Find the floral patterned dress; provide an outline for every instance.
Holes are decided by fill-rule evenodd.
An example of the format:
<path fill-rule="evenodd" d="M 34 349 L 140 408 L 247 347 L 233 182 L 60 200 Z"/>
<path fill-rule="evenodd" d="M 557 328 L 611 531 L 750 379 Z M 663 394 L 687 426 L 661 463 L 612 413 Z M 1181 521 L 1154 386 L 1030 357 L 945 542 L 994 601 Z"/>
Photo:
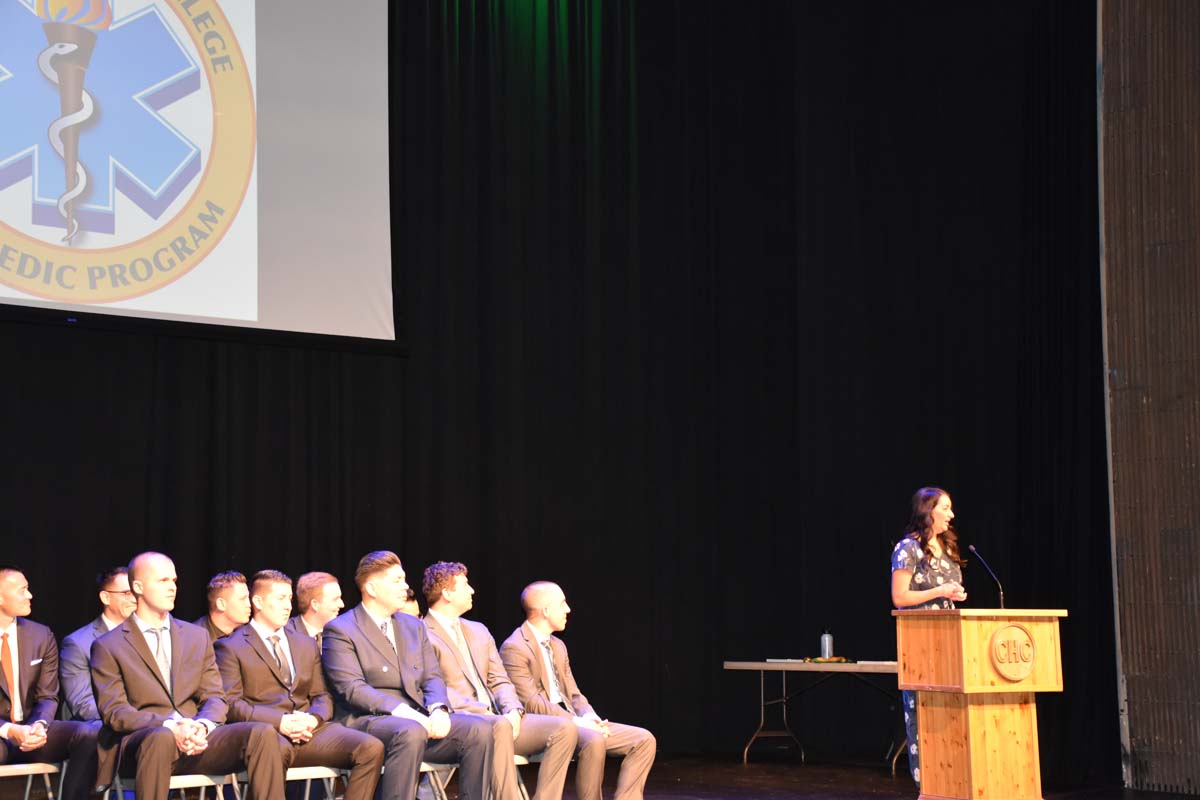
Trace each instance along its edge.
<path fill-rule="evenodd" d="M 960 565 L 943 552 L 939 559 L 924 551 L 917 539 L 910 536 L 904 538 L 895 546 L 892 556 L 892 571 L 905 570 L 913 572 L 909 587 L 910 591 L 924 591 L 951 582 L 961 583 L 962 575 Z M 915 782 L 920 785 L 916 699 L 916 691 L 902 691 L 902 701 L 908 745 L 910 771 Z M 954 609 L 956 604 L 948 598 L 939 597 L 909 608 L 932 609 Z"/>

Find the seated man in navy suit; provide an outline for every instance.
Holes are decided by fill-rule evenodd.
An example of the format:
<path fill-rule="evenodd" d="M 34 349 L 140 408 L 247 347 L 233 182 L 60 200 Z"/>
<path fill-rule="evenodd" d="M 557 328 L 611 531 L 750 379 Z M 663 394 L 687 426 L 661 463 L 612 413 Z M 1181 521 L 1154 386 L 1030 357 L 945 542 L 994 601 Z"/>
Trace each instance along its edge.
<path fill-rule="evenodd" d="M 459 795 L 462 800 L 486 800 L 490 788 L 496 736 L 512 737 L 512 728 L 502 716 L 491 720 L 473 715 L 451 714 L 438 659 L 421 620 L 398 612 L 405 602 L 408 587 L 401 560 L 391 551 L 375 551 L 360 559 L 355 577 L 363 602 L 325 625 L 322 654 L 328 685 L 335 698 L 336 717 L 349 727 L 375 735 L 385 746 L 384 773 L 377 790 L 376 798 L 415 798 L 420 762 L 460 763 Z"/>
<path fill-rule="evenodd" d="M 95 786 L 97 766 L 96 740 L 99 724 L 56 720 L 59 690 L 57 642 L 49 628 L 23 618 L 31 613 L 32 596 L 25 575 L 14 567 L 0 567 L 0 764 L 55 763 L 70 759 L 70 768 L 64 777 L 63 800 L 84 800 Z"/>

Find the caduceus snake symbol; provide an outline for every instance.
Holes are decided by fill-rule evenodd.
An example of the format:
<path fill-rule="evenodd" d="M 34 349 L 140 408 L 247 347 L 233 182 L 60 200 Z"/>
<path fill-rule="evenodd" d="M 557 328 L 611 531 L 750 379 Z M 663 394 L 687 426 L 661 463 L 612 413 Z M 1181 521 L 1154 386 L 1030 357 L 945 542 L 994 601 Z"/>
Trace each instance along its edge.
<path fill-rule="evenodd" d="M 62 134 L 65 130 L 82 124 L 94 115 L 94 101 L 85 89 L 82 93 L 82 107 L 77 111 L 58 118 L 49 126 L 48 134 L 51 145 L 60 158 L 66 158 Z M 70 207 L 74 200 L 85 192 L 88 182 L 87 174 L 82 164 L 76 161 L 75 168 L 76 181 L 74 187 L 67 190 L 57 199 L 57 207 L 59 212 L 67 222 L 67 234 L 61 241 L 68 242 L 77 234 L 79 226 Z M 60 82 L 59 75 L 51 62 L 55 57 L 70 54 L 79 48 L 77 44 L 60 42 L 51 45 L 39 53 L 38 66 L 43 75 L 58 87 Z"/>

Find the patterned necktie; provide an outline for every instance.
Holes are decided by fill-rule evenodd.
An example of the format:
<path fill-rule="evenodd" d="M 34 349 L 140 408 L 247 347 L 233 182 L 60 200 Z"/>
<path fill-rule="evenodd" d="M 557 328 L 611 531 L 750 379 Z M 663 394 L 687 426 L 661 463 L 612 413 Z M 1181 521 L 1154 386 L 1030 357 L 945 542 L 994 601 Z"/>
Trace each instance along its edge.
<path fill-rule="evenodd" d="M 456 620 L 453 626 L 456 638 L 456 643 L 467 669 L 467 675 L 473 687 L 478 701 L 491 707 L 492 703 L 487 691 L 482 682 L 475 666 L 459 620 Z"/>
<path fill-rule="evenodd" d="M 322 650 L 322 639 L 323 631 L 318 631 L 315 637 L 318 651 L 318 654 L 320 654 Z"/>
<path fill-rule="evenodd" d="M 554 660 L 553 651 L 549 640 L 543 640 L 541 645 L 549 660 L 551 679 L 554 691 L 560 696 L 560 702 L 567 702 L 559 680 Z"/>
<path fill-rule="evenodd" d="M 148 629 L 148 632 L 153 633 L 156 639 L 156 643 L 154 657 L 162 676 L 168 687 L 170 686 L 170 660 L 167 654 L 164 638 L 169 635 L 169 628 L 165 626 L 161 628 L 154 628 Z"/>
<path fill-rule="evenodd" d="M 396 644 L 393 637 L 388 621 L 381 622 L 381 631 L 391 646 L 394 652 L 397 652 Z"/>
<path fill-rule="evenodd" d="M 2 664 L 3 677 L 9 696 L 13 701 L 12 706 L 12 722 L 18 722 L 16 711 L 19 704 L 12 668 L 12 654 L 8 639 L 9 634 L 5 633 L 0 636 L 0 660 Z"/>
<path fill-rule="evenodd" d="M 274 657 L 275 657 L 288 686 L 292 686 L 293 678 L 289 663 L 284 653 L 280 642 L 280 638 L 279 634 L 274 634 L 268 638 L 272 644 Z"/>

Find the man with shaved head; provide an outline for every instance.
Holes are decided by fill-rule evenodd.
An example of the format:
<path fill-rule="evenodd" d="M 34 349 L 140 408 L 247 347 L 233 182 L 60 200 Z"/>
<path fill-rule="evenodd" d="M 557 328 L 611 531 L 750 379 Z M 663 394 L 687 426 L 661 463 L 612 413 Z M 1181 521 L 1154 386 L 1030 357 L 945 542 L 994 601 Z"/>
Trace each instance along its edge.
<path fill-rule="evenodd" d="M 161 553 L 138 554 L 129 565 L 129 582 L 138 606 L 128 619 L 93 643 L 90 661 L 97 705 L 104 724 L 98 743 L 99 757 L 98 784 L 110 785 L 115 770 L 134 775 L 137 798 L 167 798 L 171 774 L 228 774 L 246 770 L 253 799 L 280 800 L 284 797 L 284 754 L 292 752 L 270 724 L 262 722 L 226 723 L 227 707 L 211 641 L 204 629 L 171 616 L 177 592 L 177 576 L 172 560 Z"/>
<path fill-rule="evenodd" d="M 576 791 L 579 800 L 600 800 L 606 755 L 622 756 L 614 800 L 642 800 L 645 783 L 656 753 L 656 741 L 652 734 L 643 728 L 611 722 L 600 717 L 576 685 L 565 645 L 555 634 L 564 630 L 570 609 L 562 589 L 555 583 L 540 580 L 527 586 L 520 597 L 527 619 L 500 647 L 501 659 L 521 701 L 529 713 L 569 717 L 578 728 Z"/>
<path fill-rule="evenodd" d="M 93 789 L 96 775 L 96 723 L 56 720 L 59 690 L 58 661 L 59 655 L 55 638 L 48 627 L 25 619 L 31 612 L 32 595 L 24 573 L 13 567 L 0 567 L 0 680 L 4 681 L 0 695 L 0 765 L 31 763 L 57 763 L 69 758 L 71 767 L 63 778 L 63 800 L 84 800 Z"/>

